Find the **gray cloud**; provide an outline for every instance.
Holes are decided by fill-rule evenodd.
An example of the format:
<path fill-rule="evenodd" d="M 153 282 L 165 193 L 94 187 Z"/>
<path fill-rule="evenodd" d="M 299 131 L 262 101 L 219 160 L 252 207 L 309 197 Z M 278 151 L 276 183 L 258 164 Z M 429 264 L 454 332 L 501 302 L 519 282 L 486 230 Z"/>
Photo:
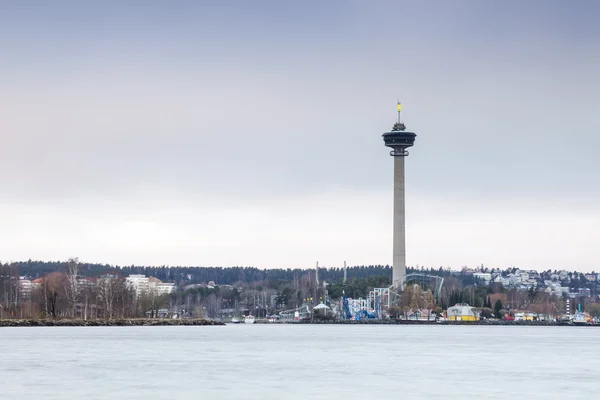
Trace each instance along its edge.
<path fill-rule="evenodd" d="M 489 262 L 561 266 L 569 260 L 592 269 L 596 258 L 580 248 L 593 233 L 583 220 L 597 221 L 598 207 L 586 205 L 600 194 L 596 184 L 600 163 L 594 153 L 600 145 L 595 109 L 600 99 L 600 58 L 594 48 L 600 33 L 585 13 L 556 8 L 541 14 L 529 8 L 456 7 L 440 9 L 389 6 L 373 8 L 324 9 L 321 17 L 288 26 L 275 19 L 294 10 L 276 10 L 257 19 L 235 15 L 241 26 L 233 30 L 175 15 L 151 17 L 167 24 L 155 32 L 142 21 L 126 30 L 126 19 L 116 19 L 114 32 L 101 30 L 102 20 L 91 21 L 89 30 L 79 26 L 51 27 L 48 36 L 27 36 L 15 24 L 2 27 L 17 35 L 0 79 L 0 193 L 5 200 L 4 219 L 14 229 L 1 252 L 12 258 L 50 258 L 81 253 L 97 261 L 177 263 L 253 263 L 266 266 L 303 265 L 322 255 L 331 262 L 347 254 L 364 263 L 389 262 L 392 161 L 379 136 L 393 124 L 395 97 L 402 96 L 405 123 L 419 135 L 407 163 L 411 262 L 425 264 Z M 562 223 L 557 233 L 576 229 L 583 235 L 556 254 L 560 237 L 547 234 L 549 220 Z M 44 232 L 50 222 L 59 231 L 51 240 L 40 234 L 29 240 L 30 230 Z M 537 241 L 534 250 L 519 244 L 526 240 L 519 221 Z M 486 214 L 492 221 L 486 235 L 472 235 L 485 227 Z M 137 232 L 125 248 L 119 245 L 128 232 Z M 451 252 L 444 239 L 455 228 L 454 239 Z M 392 22 L 404 11 L 402 29 Z M 340 14 L 340 19 L 328 26 L 329 16 Z M 90 225 L 95 233 L 75 234 Z M 285 250 L 273 252 L 273 243 Z"/>

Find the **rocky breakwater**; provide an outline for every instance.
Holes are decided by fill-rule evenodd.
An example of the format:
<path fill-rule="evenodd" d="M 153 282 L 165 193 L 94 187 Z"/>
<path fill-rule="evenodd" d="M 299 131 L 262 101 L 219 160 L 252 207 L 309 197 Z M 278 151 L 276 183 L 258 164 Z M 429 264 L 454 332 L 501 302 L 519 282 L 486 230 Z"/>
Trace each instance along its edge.
<path fill-rule="evenodd" d="M 50 327 L 54 326 L 65 327 L 106 326 L 215 326 L 226 325 L 222 322 L 206 319 L 172 319 L 150 318 L 144 319 L 118 319 L 106 320 L 58 319 L 43 319 L 29 320 L 7 319 L 0 320 L 0 327 Z"/>

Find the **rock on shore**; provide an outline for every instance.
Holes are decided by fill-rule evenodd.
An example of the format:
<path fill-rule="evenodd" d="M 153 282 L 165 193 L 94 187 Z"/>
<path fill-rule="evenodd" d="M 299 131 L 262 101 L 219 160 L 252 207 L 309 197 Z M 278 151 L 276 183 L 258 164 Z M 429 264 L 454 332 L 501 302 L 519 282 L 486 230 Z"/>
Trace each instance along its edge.
<path fill-rule="evenodd" d="M 0 320 L 0 327 L 19 327 L 70 326 L 74 327 L 81 326 L 209 326 L 226 325 L 222 322 L 206 319 L 172 319 L 150 318 L 144 319 L 122 319 L 104 320 L 96 319 L 92 320 L 72 319 L 46 319 L 26 320 L 8 319 Z"/>

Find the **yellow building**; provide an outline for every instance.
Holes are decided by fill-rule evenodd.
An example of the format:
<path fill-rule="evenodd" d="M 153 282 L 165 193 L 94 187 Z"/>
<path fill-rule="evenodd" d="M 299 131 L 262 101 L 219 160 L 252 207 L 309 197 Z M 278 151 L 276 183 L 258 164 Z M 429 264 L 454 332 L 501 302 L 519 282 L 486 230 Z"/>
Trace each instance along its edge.
<path fill-rule="evenodd" d="M 533 321 L 535 320 L 537 315 L 535 313 L 527 312 L 516 312 L 515 311 L 514 316 L 515 321 Z"/>
<path fill-rule="evenodd" d="M 475 321 L 479 320 L 479 311 L 465 303 L 460 303 L 448 308 L 446 313 L 448 321 Z"/>

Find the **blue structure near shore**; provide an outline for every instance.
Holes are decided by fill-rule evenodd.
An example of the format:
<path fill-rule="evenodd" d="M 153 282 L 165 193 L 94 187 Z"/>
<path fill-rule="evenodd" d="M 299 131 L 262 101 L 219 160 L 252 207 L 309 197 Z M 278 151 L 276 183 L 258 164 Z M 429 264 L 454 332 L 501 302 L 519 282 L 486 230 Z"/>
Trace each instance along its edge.
<path fill-rule="evenodd" d="M 370 313 L 365 310 L 360 310 L 360 311 L 356 313 L 355 319 L 356 321 L 360 321 L 362 319 L 376 319 L 377 317 L 374 313 Z"/>
<path fill-rule="evenodd" d="M 349 308 L 348 298 L 345 296 L 343 296 L 342 299 L 342 315 L 344 318 L 344 319 L 348 320 L 352 319 L 352 315 Z"/>

